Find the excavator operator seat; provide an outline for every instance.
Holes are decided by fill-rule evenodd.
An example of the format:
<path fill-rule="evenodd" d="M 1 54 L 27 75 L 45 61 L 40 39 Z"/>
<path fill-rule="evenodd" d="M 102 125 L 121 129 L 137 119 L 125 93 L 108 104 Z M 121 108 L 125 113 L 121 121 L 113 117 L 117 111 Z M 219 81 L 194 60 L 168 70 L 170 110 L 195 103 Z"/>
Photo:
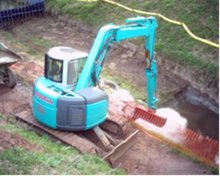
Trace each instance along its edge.
<path fill-rule="evenodd" d="M 46 69 L 45 76 L 49 79 L 56 82 L 62 82 L 62 69 L 63 65 L 62 61 L 57 60 L 53 59 L 48 56 L 46 56 Z"/>

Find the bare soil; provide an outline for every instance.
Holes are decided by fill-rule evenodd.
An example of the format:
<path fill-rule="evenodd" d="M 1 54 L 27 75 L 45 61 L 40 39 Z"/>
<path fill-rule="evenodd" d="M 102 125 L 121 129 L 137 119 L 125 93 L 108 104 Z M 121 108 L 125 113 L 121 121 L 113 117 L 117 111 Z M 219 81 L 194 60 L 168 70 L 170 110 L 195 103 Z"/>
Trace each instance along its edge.
<path fill-rule="evenodd" d="M 0 113 L 8 116 L 13 115 L 14 112 L 19 109 L 23 108 L 25 102 L 27 104 L 31 97 L 30 96 L 29 97 L 30 93 L 28 95 L 25 87 L 24 87 L 19 83 L 16 88 L 12 89 L 7 88 L 2 85 L 0 85 Z M 12 148 L 19 147 L 32 151 L 42 152 L 44 150 L 39 145 L 31 143 L 24 138 L 19 135 L 10 132 L 6 130 L 6 131 L 2 129 L 0 131 L 0 152 L 2 152 L 7 149 Z M 9 122 L 5 121 L 7 119 L 1 119 L 0 121 L 0 125 L 3 126 L 7 124 Z"/>
<path fill-rule="evenodd" d="M 200 175 L 213 174 L 208 169 L 198 163 L 197 163 L 175 151 L 168 146 L 158 141 L 151 136 L 147 135 L 143 133 L 139 133 L 136 144 L 132 147 L 120 161 L 114 166 L 125 168 L 129 174 L 133 175 L 137 174 L 150 175 L 155 175 L 153 174 L 160 175 L 185 175 L 183 174 L 192 175 Z"/>
<path fill-rule="evenodd" d="M 24 58 L 23 62 L 33 62 L 26 69 L 20 71 L 21 76 L 19 84 L 14 89 L 10 90 L 0 87 L 0 113 L 8 115 L 13 113 L 16 109 L 21 108 L 31 101 L 31 85 L 25 83 L 30 77 L 28 71 L 31 72 L 31 70 L 36 71 L 36 65 L 43 65 L 44 54 L 50 46 L 61 45 L 69 46 L 89 52 L 91 46 L 95 37 L 94 30 L 89 28 L 87 26 L 78 24 L 78 22 L 74 24 L 65 24 L 62 20 L 58 21 L 50 17 L 47 17 L 39 19 L 34 19 L 23 24 L 17 26 L 10 31 L 11 39 L 2 31 L 0 31 L 1 41 L 19 53 Z M 166 145 L 159 142 L 150 136 L 143 133 L 139 133 L 137 142 L 118 162 L 114 167 L 120 167 L 126 169 L 129 174 L 196 174 L 200 175 L 205 174 L 212 174 L 211 170 L 200 164 L 186 157 L 179 154 Z M 138 48 L 129 49 L 124 46 L 120 46 L 123 48 L 115 47 L 112 48 L 112 52 L 106 65 L 114 75 L 124 75 L 134 81 L 140 87 L 140 91 L 145 91 L 144 59 L 141 55 L 137 53 Z M 181 92 L 182 90 L 188 83 L 168 73 L 161 68 L 159 75 L 159 91 L 166 91 L 174 90 L 174 92 Z M 14 139 L 12 135 L 5 134 L 9 141 Z M 0 146 L 2 146 L 2 141 L 0 141 Z M 31 76 L 35 75 L 32 71 Z M 48 41 L 47 45 L 44 44 Z"/>
<path fill-rule="evenodd" d="M 41 152 L 44 150 L 41 147 L 35 144 L 33 144 L 29 142 L 25 139 L 18 135 L 16 135 L 16 134 L 1 130 L 0 133 L 0 152 L 2 152 L 7 149 L 11 148 L 20 147 L 30 151 L 34 151 Z"/>

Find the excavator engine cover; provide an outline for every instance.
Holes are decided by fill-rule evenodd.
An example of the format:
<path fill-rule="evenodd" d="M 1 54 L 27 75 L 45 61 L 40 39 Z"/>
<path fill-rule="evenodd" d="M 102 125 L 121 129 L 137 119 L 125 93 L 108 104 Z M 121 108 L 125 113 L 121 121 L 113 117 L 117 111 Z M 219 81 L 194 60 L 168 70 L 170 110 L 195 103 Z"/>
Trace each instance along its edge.
<path fill-rule="evenodd" d="M 86 88 L 79 91 L 73 93 L 63 92 L 59 88 L 55 87 L 47 80 L 42 76 L 35 84 L 34 88 L 33 105 L 33 111 L 34 115 L 38 121 L 51 128 L 56 129 L 68 131 L 80 131 L 89 129 L 94 127 L 102 123 L 107 119 L 108 109 L 108 98 L 107 94 L 103 91 L 99 89 L 92 87 Z"/>

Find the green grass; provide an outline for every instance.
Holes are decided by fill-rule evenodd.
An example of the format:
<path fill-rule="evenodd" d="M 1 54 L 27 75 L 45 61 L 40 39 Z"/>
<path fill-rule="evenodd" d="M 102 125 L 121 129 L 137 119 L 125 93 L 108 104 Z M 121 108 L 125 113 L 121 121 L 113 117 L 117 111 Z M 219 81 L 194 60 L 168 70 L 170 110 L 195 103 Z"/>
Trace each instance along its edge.
<path fill-rule="evenodd" d="M 43 148 L 43 151 L 32 151 L 24 149 L 19 147 L 8 149 L 0 153 L 0 174 L 6 174 L 10 175 L 15 174 L 42 174 L 46 175 L 51 174 L 55 175 L 56 174 L 82 175 L 93 174 L 115 174 L 113 175 L 121 174 L 125 174 L 124 170 L 118 169 L 112 169 L 107 163 L 97 156 L 93 155 L 85 154 L 80 154 L 77 150 L 72 147 L 67 146 L 63 144 L 51 141 L 49 137 L 45 135 L 43 136 L 39 136 L 34 132 L 19 126 L 18 124 L 8 124 L 0 127 L 0 131 L 1 130 L 7 131 L 13 134 L 19 135 L 31 143 L 36 144 Z M 3 115 L 0 115 L 0 119 L 2 119 Z"/>
<path fill-rule="evenodd" d="M 39 54 L 39 50 L 38 52 L 35 47 L 29 44 L 27 45 L 25 38 L 26 37 L 22 38 L 22 40 L 16 38 L 16 37 L 12 32 L 8 31 L 2 31 L 3 36 L 12 43 L 16 44 L 17 47 L 15 48 L 18 48 L 27 53 L 31 55 L 37 55 Z"/>
<path fill-rule="evenodd" d="M 219 39 L 219 24 L 218 20 L 219 8 L 219 4 L 218 0 L 207 1 L 205 0 L 186 0 L 182 1 L 176 0 L 162 0 L 164 1 L 156 0 L 132 0 L 128 1 L 124 0 L 118 0 L 116 1 L 130 7 L 146 11 L 157 12 L 175 20 L 182 21 L 188 25 L 192 32 L 201 37 L 212 41 L 218 43 Z M 218 80 L 218 49 L 212 47 L 192 39 L 180 26 L 176 26 L 166 22 L 161 19 L 158 19 L 159 26 L 157 36 L 156 50 L 166 59 L 171 59 L 182 65 L 198 71 L 206 74 L 208 79 L 213 79 Z M 47 0 L 47 6 L 49 10 L 57 11 L 62 14 L 68 14 L 73 17 L 81 20 L 88 24 L 92 25 L 98 28 L 110 22 L 119 23 L 123 23 L 124 19 L 128 17 L 136 16 L 139 15 L 124 10 L 120 8 L 100 1 L 87 3 L 85 2 L 66 0 Z"/>
<path fill-rule="evenodd" d="M 100 4 L 99 2 L 92 3 L 78 2 L 79 1 L 66 0 L 62 1 L 58 0 L 50 0 L 48 1 L 47 2 L 47 6 L 50 10 L 51 7 L 53 10 L 53 11 L 57 11 L 60 13 L 64 14 L 68 14 L 72 16 L 76 16 L 81 19 L 85 21 L 89 24 L 93 24 L 99 21 L 101 17 L 98 14 L 101 12 L 96 12 L 97 8 Z M 97 15 L 98 18 L 95 20 L 93 15 Z M 93 14 L 91 17 L 91 13 Z"/>
<path fill-rule="evenodd" d="M 50 48 L 55 45 L 55 42 L 54 42 L 40 38 L 37 38 L 37 37 L 30 34 L 26 31 L 24 29 L 24 31 L 18 28 L 15 28 L 13 32 L 9 31 L 2 31 L 3 36 L 9 41 L 12 43 L 14 43 L 20 50 L 25 52 L 31 56 L 35 56 L 37 58 L 41 59 L 41 60 L 45 58 L 41 55 L 44 53 L 44 50 Z M 16 48 L 15 46 L 14 48 Z"/>
<path fill-rule="evenodd" d="M 105 174 L 122 174 L 124 173 L 115 169 L 110 169 L 108 165 L 99 158 L 95 156 L 89 155 L 75 155 L 69 151 L 69 155 L 64 152 L 70 149 L 63 147 L 62 151 L 59 150 L 59 154 L 53 153 L 48 154 L 46 153 L 40 153 L 28 151 L 22 148 L 18 148 L 8 149 L 0 153 L 0 175 L 5 174 L 9 175 L 16 174 L 16 175 L 21 174 L 55 174 L 72 175 L 72 174 L 76 175 Z"/>

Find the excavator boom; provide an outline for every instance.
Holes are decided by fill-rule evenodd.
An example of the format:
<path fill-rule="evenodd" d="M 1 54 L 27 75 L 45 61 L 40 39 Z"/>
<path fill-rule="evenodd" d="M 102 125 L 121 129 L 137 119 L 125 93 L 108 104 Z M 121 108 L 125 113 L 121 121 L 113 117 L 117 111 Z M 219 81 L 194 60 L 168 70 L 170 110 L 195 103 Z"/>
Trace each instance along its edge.
<path fill-rule="evenodd" d="M 137 17 L 135 18 L 129 18 L 125 21 L 125 25 L 119 26 L 111 24 L 105 26 L 100 29 L 90 52 L 86 63 L 75 88 L 75 91 L 77 91 L 87 87 L 95 86 L 99 80 L 103 67 L 107 55 L 112 44 L 118 42 L 132 38 L 143 37 L 145 38 L 145 47 L 148 58 L 146 58 L 148 65 L 146 65 L 147 88 L 148 98 L 148 106 L 152 109 L 156 109 L 157 99 L 155 95 L 157 87 L 157 66 L 154 54 L 155 46 L 155 41 L 157 25 L 157 20 L 153 17 L 146 18 L 144 17 Z"/>

